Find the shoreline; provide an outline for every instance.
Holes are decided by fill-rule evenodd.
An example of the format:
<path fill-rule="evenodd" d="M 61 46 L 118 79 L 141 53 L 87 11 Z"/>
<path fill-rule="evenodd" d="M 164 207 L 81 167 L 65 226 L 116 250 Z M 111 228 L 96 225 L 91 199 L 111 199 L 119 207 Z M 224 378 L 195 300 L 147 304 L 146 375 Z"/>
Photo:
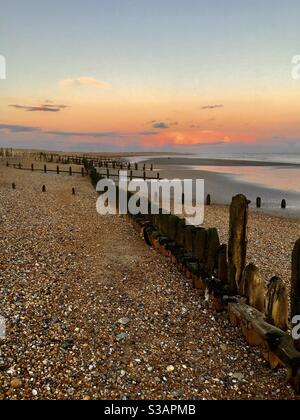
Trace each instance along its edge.
<path fill-rule="evenodd" d="M 281 191 L 283 190 L 271 186 L 248 181 L 236 174 L 201 169 L 201 164 L 196 170 L 190 162 L 190 159 L 163 159 L 149 159 L 144 163 L 153 164 L 160 173 L 162 178 L 172 179 L 176 178 L 183 179 L 205 179 L 205 196 L 210 193 L 213 204 L 223 206 L 223 205 L 229 206 L 233 196 L 242 193 L 251 201 L 250 206 L 251 209 L 256 209 L 256 198 L 261 196 L 262 202 L 262 208 L 256 211 L 281 217 L 296 218 L 300 218 L 300 192 L 289 190 Z M 272 162 L 264 163 L 253 162 L 249 161 L 249 166 L 274 168 L 278 167 L 283 168 L 300 168 L 300 165 L 291 165 L 283 164 L 279 165 Z M 204 166 L 215 166 L 217 160 L 202 160 Z M 281 202 L 284 198 L 287 202 L 287 209 L 281 209 Z M 217 166 L 229 166 L 227 160 L 218 160 L 218 163 L 222 161 L 223 165 Z M 233 167 L 242 166 L 235 162 L 231 161 Z"/>

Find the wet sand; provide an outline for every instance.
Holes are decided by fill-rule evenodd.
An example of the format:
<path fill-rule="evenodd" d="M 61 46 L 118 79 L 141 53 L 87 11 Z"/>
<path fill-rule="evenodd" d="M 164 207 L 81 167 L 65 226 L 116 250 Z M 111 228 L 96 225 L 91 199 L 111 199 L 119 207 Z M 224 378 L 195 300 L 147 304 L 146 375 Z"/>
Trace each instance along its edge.
<path fill-rule="evenodd" d="M 212 198 L 212 203 L 218 205 L 229 205 L 233 196 L 242 193 L 251 201 L 250 207 L 254 208 L 256 205 L 256 198 L 261 196 L 262 202 L 262 208 L 258 211 L 285 217 L 292 217 L 296 218 L 300 217 L 300 192 L 278 189 L 246 181 L 239 177 L 225 173 L 206 170 L 201 169 L 202 166 L 240 166 L 242 161 L 234 161 L 210 159 L 202 159 L 176 158 L 171 159 L 159 158 L 147 161 L 148 164 L 153 163 L 154 167 L 158 169 L 162 178 L 175 179 L 173 178 L 188 179 L 205 179 L 205 194 L 210 194 Z M 276 171 L 276 167 L 283 168 L 290 167 L 294 169 L 300 167 L 299 165 L 292 165 L 273 163 L 248 161 L 243 163 L 244 166 L 273 167 Z M 284 198 L 288 203 L 287 209 L 281 210 L 281 202 Z M 197 170 L 189 165 L 197 165 Z"/>

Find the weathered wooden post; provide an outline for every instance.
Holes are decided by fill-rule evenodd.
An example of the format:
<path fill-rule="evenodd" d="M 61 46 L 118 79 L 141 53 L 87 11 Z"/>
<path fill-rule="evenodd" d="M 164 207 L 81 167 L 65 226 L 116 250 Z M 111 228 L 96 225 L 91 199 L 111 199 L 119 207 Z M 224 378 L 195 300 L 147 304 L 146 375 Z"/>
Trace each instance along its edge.
<path fill-rule="evenodd" d="M 230 207 L 229 235 L 228 252 L 228 278 L 232 294 L 234 294 L 238 292 L 246 262 L 247 240 L 248 205 L 250 203 L 244 195 L 241 194 L 233 197 Z"/>
<path fill-rule="evenodd" d="M 107 177 L 109 180 L 110 176 L 110 172 L 108 168 L 107 170 Z"/>
<path fill-rule="evenodd" d="M 138 163 L 135 163 L 135 169 L 137 172 L 138 168 Z"/>
<path fill-rule="evenodd" d="M 57 175 L 61 174 L 60 173 L 60 169 L 58 165 L 56 169 L 57 169 Z"/>
<path fill-rule="evenodd" d="M 144 171 L 143 176 L 145 182 L 146 180 L 146 171 Z"/>
<path fill-rule="evenodd" d="M 223 245 L 220 245 L 217 251 L 217 278 L 223 282 L 223 283 L 227 283 L 228 279 L 228 272 L 227 253 L 227 245 L 225 244 L 221 244 Z"/>
<path fill-rule="evenodd" d="M 205 268 L 208 274 L 214 274 L 214 270 L 216 266 L 217 260 L 217 254 L 220 243 L 218 231 L 216 228 L 211 228 L 207 230 L 207 238 L 206 259 Z"/>
<path fill-rule="evenodd" d="M 44 173 L 47 173 L 47 167 L 48 166 L 44 165 Z"/>
<path fill-rule="evenodd" d="M 286 209 L 287 205 L 286 201 L 284 198 L 281 203 L 281 209 Z"/>
<path fill-rule="evenodd" d="M 34 169 L 34 164 L 32 162 L 31 166 L 31 170 L 33 173 Z"/>
<path fill-rule="evenodd" d="M 73 186 L 72 191 L 72 195 L 73 195 L 77 194 L 75 192 L 75 188 Z"/>
<path fill-rule="evenodd" d="M 267 297 L 267 306 L 266 311 L 267 321 L 277 327 L 285 331 L 288 329 L 288 294 L 287 289 L 285 285 L 282 280 L 278 277 L 273 277 L 270 281 L 268 286 Z"/>
<path fill-rule="evenodd" d="M 72 176 L 72 168 L 70 165 L 69 170 L 69 175 Z"/>
<path fill-rule="evenodd" d="M 85 172 L 84 168 L 81 168 L 81 174 L 83 178 L 85 176 Z"/>
<path fill-rule="evenodd" d="M 209 206 L 211 205 L 211 196 L 212 195 L 208 194 L 206 200 L 206 205 Z"/>
<path fill-rule="evenodd" d="M 245 269 L 243 275 L 239 291 L 241 295 L 246 297 L 248 304 L 263 313 L 265 312 L 265 293 L 264 282 L 260 275 L 258 268 L 253 264 L 249 264 Z"/>
<path fill-rule="evenodd" d="M 293 249 L 292 256 L 292 264 L 291 287 L 291 318 L 292 318 L 297 315 L 300 315 L 300 239 L 298 239 Z"/>
<path fill-rule="evenodd" d="M 256 202 L 256 208 L 261 208 L 261 198 L 259 197 L 257 197 Z"/>
<path fill-rule="evenodd" d="M 130 181 L 132 181 L 133 177 L 133 172 L 131 169 L 130 174 Z"/>
<path fill-rule="evenodd" d="M 44 193 L 46 192 L 46 187 L 47 186 L 43 185 L 42 190 L 43 194 Z"/>
<path fill-rule="evenodd" d="M 207 233 L 206 229 L 202 228 L 201 229 L 197 229 L 194 240 L 194 247 L 193 256 L 201 262 L 199 263 L 204 263 L 206 255 L 207 234 Z"/>
<path fill-rule="evenodd" d="M 160 173 L 158 171 L 157 176 L 157 180 L 160 180 Z"/>
<path fill-rule="evenodd" d="M 12 183 L 12 189 L 15 190 L 16 188 L 16 184 L 14 183 Z"/>

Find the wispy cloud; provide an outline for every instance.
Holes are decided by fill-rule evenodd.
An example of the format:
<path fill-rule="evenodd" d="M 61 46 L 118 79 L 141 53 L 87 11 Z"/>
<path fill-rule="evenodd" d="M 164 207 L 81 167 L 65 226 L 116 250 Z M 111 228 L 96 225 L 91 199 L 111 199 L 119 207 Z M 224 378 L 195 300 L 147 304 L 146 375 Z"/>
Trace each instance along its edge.
<path fill-rule="evenodd" d="M 8 105 L 16 109 L 23 110 L 29 112 L 53 112 L 51 113 L 59 112 L 63 109 L 67 108 L 67 106 L 65 105 L 55 105 L 43 104 L 39 106 L 31 106 L 15 104 L 11 104 L 13 105 Z"/>
<path fill-rule="evenodd" d="M 122 137 L 124 134 L 120 132 L 114 131 L 93 132 L 67 131 L 44 131 L 43 133 L 45 134 L 58 136 L 71 137 Z"/>
<path fill-rule="evenodd" d="M 147 136 L 151 136 L 160 134 L 160 132 L 158 131 L 154 131 L 148 130 L 150 131 L 144 131 L 137 133 L 138 135 Z"/>
<path fill-rule="evenodd" d="M 211 110 L 221 108 L 225 107 L 224 106 L 223 104 L 215 104 L 213 105 L 206 105 L 201 108 L 204 110 Z"/>
<path fill-rule="evenodd" d="M 78 77 L 80 78 L 69 79 L 65 79 L 60 81 L 60 86 L 65 87 L 89 86 L 94 87 L 100 89 L 108 89 L 112 86 L 111 85 L 103 81 L 99 80 L 95 78 L 87 77 Z"/>
<path fill-rule="evenodd" d="M 166 123 L 164 122 L 156 122 L 158 123 L 154 123 L 152 126 L 153 128 L 158 129 L 168 129 L 169 127 L 170 126 Z"/>
<path fill-rule="evenodd" d="M 25 126 L 21 125 L 0 124 L 0 128 L 1 132 L 3 130 L 8 131 L 14 133 L 22 133 L 33 132 L 37 132 L 41 131 L 41 129 L 36 127 Z"/>

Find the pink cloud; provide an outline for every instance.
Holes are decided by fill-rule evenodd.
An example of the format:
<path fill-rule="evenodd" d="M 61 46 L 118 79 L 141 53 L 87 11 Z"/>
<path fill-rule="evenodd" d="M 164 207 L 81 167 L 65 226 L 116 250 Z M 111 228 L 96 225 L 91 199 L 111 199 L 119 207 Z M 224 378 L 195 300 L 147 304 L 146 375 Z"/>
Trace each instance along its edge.
<path fill-rule="evenodd" d="M 88 86 L 95 87 L 99 89 L 109 89 L 111 86 L 107 83 L 103 81 L 94 78 L 88 77 L 78 77 L 80 78 L 69 79 L 65 79 L 60 81 L 60 86 L 64 87 L 83 86 Z"/>

